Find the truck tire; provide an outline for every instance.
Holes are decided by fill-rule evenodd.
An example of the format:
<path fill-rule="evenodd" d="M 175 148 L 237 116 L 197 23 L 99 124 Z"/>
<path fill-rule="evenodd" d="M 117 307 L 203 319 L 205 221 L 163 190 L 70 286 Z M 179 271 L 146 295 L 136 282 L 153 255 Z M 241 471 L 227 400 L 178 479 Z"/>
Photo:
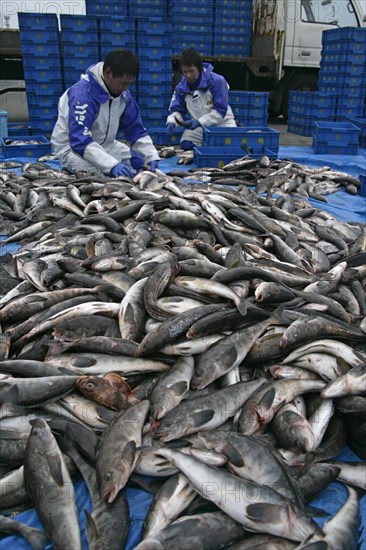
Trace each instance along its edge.
<path fill-rule="evenodd" d="M 289 119 L 288 118 L 288 114 L 290 97 L 290 91 L 316 91 L 318 88 L 318 75 L 315 73 L 300 73 L 294 75 L 289 81 L 285 87 L 282 100 L 281 107 L 281 113 L 285 120 Z"/>

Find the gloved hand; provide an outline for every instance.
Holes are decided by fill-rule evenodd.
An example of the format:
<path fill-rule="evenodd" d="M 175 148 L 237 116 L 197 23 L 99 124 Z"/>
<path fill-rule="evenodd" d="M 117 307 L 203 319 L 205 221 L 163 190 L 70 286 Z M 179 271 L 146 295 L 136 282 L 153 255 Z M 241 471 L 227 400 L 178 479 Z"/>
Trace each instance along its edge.
<path fill-rule="evenodd" d="M 129 167 L 122 163 L 119 163 L 113 167 L 110 172 L 111 177 L 125 176 L 129 178 L 133 178 L 134 174 L 132 170 Z"/>
<path fill-rule="evenodd" d="M 172 122 L 166 125 L 166 130 L 168 134 L 172 134 L 175 130 L 176 125 Z"/>
<path fill-rule="evenodd" d="M 188 123 L 190 123 L 189 129 L 192 130 L 193 130 L 201 126 L 198 120 L 197 120 L 191 119 L 193 120 L 187 120 L 186 123 L 188 128 Z"/>
<path fill-rule="evenodd" d="M 132 148 L 131 151 L 131 156 L 130 163 L 133 168 L 137 171 L 141 169 L 144 165 L 144 161 L 141 155 L 133 150 Z"/>
<path fill-rule="evenodd" d="M 148 163 L 150 168 L 149 169 L 150 171 L 155 172 L 155 171 L 158 167 L 158 165 L 159 161 L 157 160 L 153 160 Z"/>

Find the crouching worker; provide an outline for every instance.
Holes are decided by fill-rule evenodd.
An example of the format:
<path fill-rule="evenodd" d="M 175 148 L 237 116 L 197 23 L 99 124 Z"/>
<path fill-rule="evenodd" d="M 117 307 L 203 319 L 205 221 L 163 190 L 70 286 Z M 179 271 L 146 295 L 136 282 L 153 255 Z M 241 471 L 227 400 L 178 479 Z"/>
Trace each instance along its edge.
<path fill-rule="evenodd" d="M 226 127 L 237 127 L 234 116 L 228 101 L 229 86 L 224 77 L 213 72 L 213 66 L 201 60 L 200 56 L 194 49 L 190 48 L 182 52 L 179 62 L 182 75 L 181 80 L 175 88 L 169 108 L 169 114 L 166 121 L 167 132 L 171 134 L 179 123 L 186 128 L 180 140 L 181 149 L 187 150 L 202 144 L 203 134 L 203 128 L 211 126 Z M 188 114 L 191 118 L 189 121 L 183 118 Z"/>
<path fill-rule="evenodd" d="M 103 62 L 99 62 L 89 68 L 79 81 L 65 91 L 58 103 L 58 118 L 51 136 L 52 150 L 65 168 L 74 173 L 79 171 L 99 172 L 112 177 L 124 176 L 131 177 L 146 164 L 152 172 L 158 167 L 159 155 L 141 119 L 139 106 L 128 88 L 135 82 L 139 72 L 139 61 L 136 55 L 128 50 L 116 50 L 109 53 Z M 122 131 L 129 146 L 116 140 L 118 131 Z"/>

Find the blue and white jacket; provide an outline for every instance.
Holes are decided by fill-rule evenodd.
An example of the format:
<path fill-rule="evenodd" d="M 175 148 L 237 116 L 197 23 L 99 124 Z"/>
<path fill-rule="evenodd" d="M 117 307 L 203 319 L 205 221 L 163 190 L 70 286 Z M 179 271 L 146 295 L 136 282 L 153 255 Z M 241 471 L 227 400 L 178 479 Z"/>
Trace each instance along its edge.
<path fill-rule="evenodd" d="M 229 86 L 224 77 L 213 72 L 213 66 L 209 63 L 203 63 L 203 68 L 198 85 L 191 87 L 184 75 L 175 88 L 169 108 L 169 114 L 166 123 L 175 123 L 175 119 L 182 119 L 188 112 L 191 118 L 198 120 L 202 127 L 213 126 L 235 126 L 235 119 L 231 107 L 229 106 L 228 99 Z"/>
<path fill-rule="evenodd" d="M 61 161 L 70 151 L 99 168 L 104 174 L 109 174 L 111 169 L 116 165 L 116 157 L 108 153 L 116 150 L 116 137 L 119 130 L 123 131 L 126 140 L 134 150 L 142 155 L 146 163 L 155 160 L 159 160 L 159 155 L 141 119 L 140 110 L 132 94 L 127 90 L 117 97 L 111 97 L 102 78 L 103 61 L 89 67 L 79 81 L 64 92 L 59 101 L 58 112 L 58 118 L 51 137 L 53 151 Z"/>

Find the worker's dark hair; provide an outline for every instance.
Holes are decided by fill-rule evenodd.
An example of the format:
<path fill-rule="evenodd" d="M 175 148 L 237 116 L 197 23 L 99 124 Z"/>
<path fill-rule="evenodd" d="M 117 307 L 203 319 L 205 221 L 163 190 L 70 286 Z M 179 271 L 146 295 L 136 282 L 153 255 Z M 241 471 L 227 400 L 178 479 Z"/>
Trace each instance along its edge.
<path fill-rule="evenodd" d="M 109 68 L 111 71 L 114 78 L 121 77 L 125 75 L 133 76 L 137 78 L 139 73 L 140 65 L 139 59 L 135 53 L 129 50 L 124 49 L 120 49 L 109 52 L 105 58 L 103 67 L 103 71 Z"/>
<path fill-rule="evenodd" d="M 200 55 L 193 49 L 195 48 L 190 48 L 185 50 L 184 50 L 180 56 L 179 63 L 180 63 L 180 67 L 185 66 L 189 67 L 192 66 L 196 66 L 201 73 L 203 69 L 203 64 Z"/>

